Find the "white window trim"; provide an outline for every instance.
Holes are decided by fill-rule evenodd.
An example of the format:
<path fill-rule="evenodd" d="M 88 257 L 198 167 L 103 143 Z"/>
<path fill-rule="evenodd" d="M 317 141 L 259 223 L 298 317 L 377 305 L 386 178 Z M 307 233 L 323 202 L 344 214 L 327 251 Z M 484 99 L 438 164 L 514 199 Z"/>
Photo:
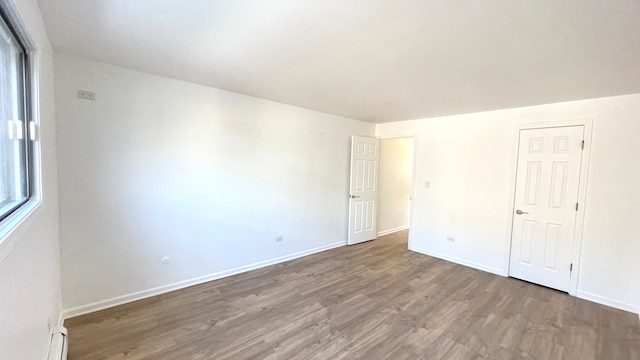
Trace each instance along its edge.
<path fill-rule="evenodd" d="M 38 55 L 35 44 L 29 35 L 26 27 L 12 1 L 8 0 L 0 0 L 0 7 L 11 23 L 27 52 L 29 75 L 29 83 L 30 109 L 30 120 L 34 122 L 36 130 L 36 139 L 32 141 L 32 155 L 31 174 L 33 183 L 31 196 L 29 200 L 0 223 L 0 263 L 4 260 L 18 242 L 33 225 L 40 214 L 42 201 L 41 153 L 39 130 L 40 126 L 39 96 L 39 78 Z"/>

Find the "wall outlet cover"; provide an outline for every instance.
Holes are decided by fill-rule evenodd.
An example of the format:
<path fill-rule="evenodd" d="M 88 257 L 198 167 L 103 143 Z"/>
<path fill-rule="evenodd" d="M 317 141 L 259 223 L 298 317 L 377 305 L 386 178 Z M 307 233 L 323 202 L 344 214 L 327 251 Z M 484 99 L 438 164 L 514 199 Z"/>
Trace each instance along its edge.
<path fill-rule="evenodd" d="M 86 100 L 95 101 L 95 93 L 90 91 L 84 90 L 78 90 L 77 93 L 77 97 L 80 99 Z"/>

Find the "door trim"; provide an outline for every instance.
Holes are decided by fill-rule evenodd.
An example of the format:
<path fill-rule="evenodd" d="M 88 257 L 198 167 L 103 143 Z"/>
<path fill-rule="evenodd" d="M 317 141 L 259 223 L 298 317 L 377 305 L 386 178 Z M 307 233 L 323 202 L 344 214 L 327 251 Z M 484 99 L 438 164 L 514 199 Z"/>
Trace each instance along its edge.
<path fill-rule="evenodd" d="M 418 138 L 417 133 L 410 133 L 401 135 L 381 136 L 376 136 L 377 139 L 382 140 L 392 139 L 409 138 L 413 139 L 413 150 L 412 169 L 411 200 L 410 204 L 408 230 L 409 230 L 408 237 L 408 249 L 411 249 L 412 240 L 413 236 L 413 219 L 416 188 L 416 170 L 417 160 Z"/>
<path fill-rule="evenodd" d="M 514 217 L 513 211 L 516 191 L 516 180 L 519 144 L 521 130 L 552 128 L 560 127 L 579 126 L 584 126 L 584 135 L 585 145 L 583 150 L 580 168 L 580 176 L 578 188 L 578 201 L 580 205 L 577 212 L 576 217 L 574 237 L 572 247 L 571 258 L 573 265 L 573 270 L 570 282 L 569 290 L 569 294 L 577 297 L 578 280 L 580 269 L 580 261 L 585 213 L 592 139 L 593 119 L 587 118 L 583 119 L 547 122 L 516 124 L 513 140 L 514 138 L 512 149 L 512 164 L 510 173 L 508 213 L 507 218 L 508 222 L 505 248 L 504 271 L 503 276 L 508 277 L 510 272 L 510 259 L 512 244 L 512 233 Z"/>

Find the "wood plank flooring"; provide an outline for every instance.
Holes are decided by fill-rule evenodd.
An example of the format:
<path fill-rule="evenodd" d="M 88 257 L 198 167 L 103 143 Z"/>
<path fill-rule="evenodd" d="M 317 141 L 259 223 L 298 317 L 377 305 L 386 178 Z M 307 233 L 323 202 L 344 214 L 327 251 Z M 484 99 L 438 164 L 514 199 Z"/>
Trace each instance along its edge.
<path fill-rule="evenodd" d="M 547 359 L 614 360 L 640 359 L 640 326 L 638 315 L 602 306 L 549 289 L 510 278 L 505 278 L 408 251 L 406 232 L 399 232 L 363 244 L 331 250 L 299 259 L 67 320 L 70 343 L 69 359 L 285 359 Z"/>

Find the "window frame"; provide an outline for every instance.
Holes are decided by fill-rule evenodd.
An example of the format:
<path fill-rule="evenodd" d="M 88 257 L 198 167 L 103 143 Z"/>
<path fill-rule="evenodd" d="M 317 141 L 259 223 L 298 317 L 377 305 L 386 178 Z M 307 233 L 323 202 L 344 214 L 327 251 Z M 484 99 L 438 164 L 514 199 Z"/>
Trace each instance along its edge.
<path fill-rule="evenodd" d="M 24 115 L 22 121 L 22 131 L 25 142 L 22 146 L 25 158 L 22 164 L 25 168 L 25 172 L 26 198 L 17 203 L 0 204 L 0 223 L 14 212 L 27 203 L 32 196 L 33 192 L 32 187 L 33 182 L 31 178 L 33 173 L 32 164 L 32 143 L 30 129 L 31 114 L 30 113 L 30 90 L 29 92 L 30 78 L 28 53 L 19 36 L 14 29 L 9 19 L 5 15 L 1 8 L 0 11 L 0 19 L 5 25 L 21 51 L 21 56 L 19 65 L 21 78 L 19 91 L 21 92 L 21 105 Z"/>
<path fill-rule="evenodd" d="M 27 197 L 13 207 L 6 213 L 0 214 L 0 263 L 12 249 L 17 241 L 23 236 L 39 216 L 42 197 L 41 164 L 40 142 L 38 138 L 39 132 L 39 105 L 38 54 L 35 44 L 31 38 L 18 10 L 10 0 L 0 0 L 0 16 L 22 51 L 23 83 L 24 132 L 25 142 L 24 147 L 25 153 L 26 179 Z"/>

